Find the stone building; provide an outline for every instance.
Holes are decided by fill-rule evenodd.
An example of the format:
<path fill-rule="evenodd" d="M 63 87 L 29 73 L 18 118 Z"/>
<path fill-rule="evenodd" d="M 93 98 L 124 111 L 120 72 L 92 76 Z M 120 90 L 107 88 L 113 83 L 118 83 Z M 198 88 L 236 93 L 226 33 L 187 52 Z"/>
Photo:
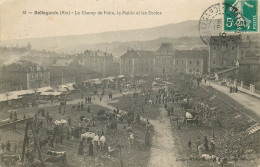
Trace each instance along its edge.
<path fill-rule="evenodd" d="M 149 74 L 147 73 L 153 74 L 154 72 L 154 67 L 155 61 L 154 56 L 155 56 L 153 52 L 149 51 L 132 50 L 128 50 L 125 54 L 120 57 L 120 74 L 127 75 L 125 76 L 130 76 L 142 74 Z"/>
<path fill-rule="evenodd" d="M 4 91 L 9 91 L 27 89 L 33 89 L 50 86 L 50 71 L 44 67 L 32 62 L 23 60 L 9 65 L 3 66 L 0 71 L 0 77 L 1 83 L 5 85 L 5 86 L 1 88 L 6 90 Z"/>
<path fill-rule="evenodd" d="M 176 50 L 175 53 L 175 71 L 178 72 L 183 72 L 189 74 L 195 74 L 199 75 L 206 74 L 207 72 L 208 50 Z"/>
<path fill-rule="evenodd" d="M 230 35 L 225 37 L 217 36 L 212 36 L 209 43 L 209 60 L 208 64 L 209 64 L 208 68 L 208 72 L 214 72 L 223 69 L 236 66 L 237 59 L 238 60 L 242 59 L 245 57 L 245 53 L 247 52 L 250 47 L 250 40 L 247 36 L 235 35 Z"/>
<path fill-rule="evenodd" d="M 168 73 L 168 74 L 174 71 L 175 57 L 175 50 L 173 48 L 171 43 L 162 43 L 160 47 L 155 53 L 155 68 L 156 74 L 163 74 Z"/>
<path fill-rule="evenodd" d="M 108 54 L 107 52 L 97 51 L 86 50 L 84 53 L 76 55 L 79 64 L 85 66 L 94 71 L 102 74 L 103 78 L 112 74 L 113 58 L 112 54 Z"/>
<path fill-rule="evenodd" d="M 176 72 L 181 72 L 185 73 L 201 75 L 206 73 L 207 69 L 207 65 L 208 51 L 206 50 L 176 50 L 173 48 L 171 43 L 163 43 L 157 51 L 152 51 L 128 50 L 125 54 L 121 56 L 120 63 L 120 73 L 127 76 L 131 76 L 139 74 L 159 75 L 166 74 L 170 74 Z"/>

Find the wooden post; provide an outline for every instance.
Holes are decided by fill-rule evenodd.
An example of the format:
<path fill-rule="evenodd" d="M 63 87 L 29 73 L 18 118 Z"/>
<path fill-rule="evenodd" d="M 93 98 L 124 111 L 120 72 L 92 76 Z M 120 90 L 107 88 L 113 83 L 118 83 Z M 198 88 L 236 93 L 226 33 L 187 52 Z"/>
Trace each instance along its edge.
<path fill-rule="evenodd" d="M 25 132 L 23 144 L 22 156 L 21 159 L 23 164 L 24 160 L 24 158 L 26 143 L 28 134 L 27 136 L 27 134 L 29 125 L 30 124 L 26 123 Z"/>
<path fill-rule="evenodd" d="M 35 144 L 38 152 L 39 160 L 43 163 L 44 163 L 41 155 L 39 144 L 35 135 L 34 130 L 31 124 L 30 127 L 31 128 L 34 139 Z"/>
<path fill-rule="evenodd" d="M 121 167 L 124 167 L 122 157 L 121 150 L 122 146 L 121 145 L 119 146 L 120 150 L 120 161 Z"/>

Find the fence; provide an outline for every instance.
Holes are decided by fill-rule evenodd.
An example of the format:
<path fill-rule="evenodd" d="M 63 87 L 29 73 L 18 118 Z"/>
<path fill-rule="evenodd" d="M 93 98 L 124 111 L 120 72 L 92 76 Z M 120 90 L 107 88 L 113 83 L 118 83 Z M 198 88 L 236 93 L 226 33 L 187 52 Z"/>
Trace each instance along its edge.
<path fill-rule="evenodd" d="M 260 95 L 260 91 L 256 89 L 255 88 L 255 93 L 259 95 Z"/>
<path fill-rule="evenodd" d="M 255 89 L 255 85 L 251 85 L 251 87 L 244 84 L 241 83 L 243 82 L 240 82 L 236 81 L 236 86 L 241 87 L 239 88 L 240 90 L 241 91 L 248 94 L 253 95 L 259 98 L 260 98 L 260 90 Z M 228 78 L 224 79 L 223 77 L 223 81 L 226 81 L 226 85 L 228 86 L 233 85 L 231 86 L 235 85 L 235 80 L 233 80 Z"/>
<path fill-rule="evenodd" d="M 249 87 L 245 85 L 243 85 L 243 88 L 249 91 L 250 91 L 250 87 Z"/>

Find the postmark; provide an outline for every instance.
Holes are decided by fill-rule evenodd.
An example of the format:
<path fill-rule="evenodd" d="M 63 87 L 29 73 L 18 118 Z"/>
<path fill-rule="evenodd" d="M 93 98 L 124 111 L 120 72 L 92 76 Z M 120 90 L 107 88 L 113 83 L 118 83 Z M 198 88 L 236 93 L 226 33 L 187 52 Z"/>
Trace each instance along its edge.
<path fill-rule="evenodd" d="M 238 32 L 236 31 L 245 32 L 257 32 L 258 30 L 258 0 L 224 0 L 224 10 L 224 32 Z M 232 14 L 235 13 L 235 15 Z"/>
<path fill-rule="evenodd" d="M 236 7 L 226 3 L 219 3 L 211 6 L 204 11 L 200 19 L 199 26 L 199 30 L 200 36 L 203 42 L 207 45 L 208 45 L 210 40 L 212 36 L 219 36 L 226 39 L 232 40 L 232 36 L 231 36 L 224 31 L 224 23 L 223 19 L 225 14 L 231 19 L 236 22 L 239 15 L 240 17 L 241 15 L 239 11 Z M 241 31 L 234 31 L 237 35 L 241 33 Z M 227 39 L 226 36 L 230 36 Z"/>

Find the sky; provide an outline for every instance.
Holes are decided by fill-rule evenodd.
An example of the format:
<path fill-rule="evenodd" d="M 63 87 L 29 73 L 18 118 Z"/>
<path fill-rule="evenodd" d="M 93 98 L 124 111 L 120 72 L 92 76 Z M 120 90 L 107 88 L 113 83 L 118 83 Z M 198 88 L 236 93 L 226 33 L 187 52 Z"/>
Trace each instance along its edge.
<path fill-rule="evenodd" d="M 203 12 L 210 6 L 220 2 L 220 0 L 0 0 L 0 40 L 7 40 L 29 38 L 33 38 L 57 36 L 75 35 L 96 33 L 112 31 L 147 28 L 182 22 L 189 20 L 199 20 Z M 31 12 L 38 11 L 80 11 L 94 12 L 103 11 L 111 11 L 115 12 L 130 11 L 136 12 L 141 11 L 145 12 L 150 11 L 157 11 L 163 13 L 160 15 L 141 15 L 137 16 L 115 15 L 97 15 L 93 16 L 79 15 L 61 15 L 53 16 L 27 14 L 31 11 Z M 23 11 L 27 11 L 26 15 L 23 14 Z"/>

